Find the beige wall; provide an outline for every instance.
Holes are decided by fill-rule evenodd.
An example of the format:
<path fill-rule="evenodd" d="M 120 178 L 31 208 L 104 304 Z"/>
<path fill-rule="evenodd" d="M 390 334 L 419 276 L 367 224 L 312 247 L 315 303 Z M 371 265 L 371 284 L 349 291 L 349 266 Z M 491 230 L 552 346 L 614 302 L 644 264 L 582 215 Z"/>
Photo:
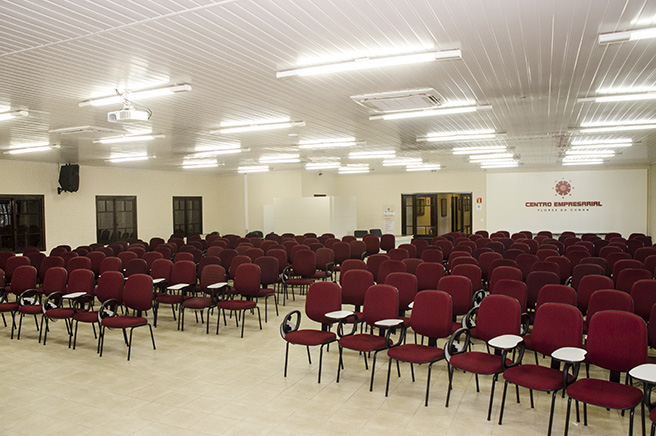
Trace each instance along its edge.
<path fill-rule="evenodd" d="M 648 222 L 647 230 L 648 234 L 654 236 L 656 231 L 656 164 L 654 164 L 649 166 L 648 173 L 648 187 L 647 191 L 648 197 L 648 210 L 647 224 Z"/>

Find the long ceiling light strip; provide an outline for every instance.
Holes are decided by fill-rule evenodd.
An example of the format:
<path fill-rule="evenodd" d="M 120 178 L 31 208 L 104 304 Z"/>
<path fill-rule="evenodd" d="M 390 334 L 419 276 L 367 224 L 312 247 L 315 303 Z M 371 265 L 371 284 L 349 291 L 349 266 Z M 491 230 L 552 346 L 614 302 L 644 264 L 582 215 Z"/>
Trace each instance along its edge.
<path fill-rule="evenodd" d="M 281 154 L 279 155 L 264 155 L 259 158 L 259 163 L 263 164 L 286 163 L 300 163 L 300 154 Z"/>
<path fill-rule="evenodd" d="M 53 146 L 49 145 L 44 145 L 40 146 L 36 146 L 17 148 L 12 149 L 4 152 L 4 154 L 14 155 L 18 154 L 22 154 L 36 152 L 50 151 L 51 150 L 61 148 L 57 145 Z"/>
<path fill-rule="evenodd" d="M 423 163 L 425 164 L 417 165 L 407 165 L 406 167 L 406 171 L 408 172 L 429 171 L 436 171 L 441 169 L 441 165 L 439 164 L 433 164 Z"/>
<path fill-rule="evenodd" d="M 483 153 L 490 152 L 488 153 L 503 152 L 507 151 L 506 146 L 488 146 L 484 147 L 459 147 L 451 149 L 454 155 L 462 155 Z"/>
<path fill-rule="evenodd" d="M 273 123 L 253 124 L 221 128 L 216 130 L 213 130 L 208 133 L 212 134 L 225 134 L 247 132 L 269 130 L 281 129 L 295 127 L 303 127 L 307 124 L 304 121 L 300 120 L 298 121 L 290 121 Z"/>
<path fill-rule="evenodd" d="M 130 136 L 130 135 L 114 137 L 101 138 L 92 142 L 94 143 L 109 144 L 120 143 L 139 142 L 165 138 L 165 134 L 149 134 L 147 135 L 138 135 Z"/>
<path fill-rule="evenodd" d="M 350 147 L 358 145 L 366 145 L 366 142 L 362 141 L 348 140 L 327 140 L 323 141 L 299 141 L 298 146 L 299 149 L 320 149 L 335 148 Z"/>
<path fill-rule="evenodd" d="M 333 169 L 337 169 L 341 167 L 341 163 L 339 162 L 317 162 L 313 163 L 307 163 L 305 167 L 306 170 L 312 170 Z"/>
<path fill-rule="evenodd" d="M 29 112 L 26 110 L 18 110 L 20 111 L 16 111 L 0 113 L 0 121 L 2 121 L 20 117 L 24 117 L 29 115 Z"/>
<path fill-rule="evenodd" d="M 614 144 L 623 144 L 627 143 L 631 144 L 633 139 L 624 137 L 626 138 L 597 139 L 575 139 L 570 142 L 571 145 L 575 146 L 592 145 L 596 145 L 611 146 Z"/>
<path fill-rule="evenodd" d="M 631 147 L 633 143 L 630 142 L 626 143 L 614 143 L 600 144 L 578 145 L 574 145 L 570 146 L 570 150 L 594 150 L 612 148 L 624 148 Z"/>
<path fill-rule="evenodd" d="M 496 137 L 496 133 L 494 129 L 482 129 L 478 130 L 455 132 L 447 132 L 433 133 L 429 134 L 424 137 L 417 137 L 417 142 L 432 142 L 455 141 L 490 139 Z"/>
<path fill-rule="evenodd" d="M 621 132 L 625 131 L 642 130 L 647 130 L 656 129 L 656 124 L 635 124 L 633 125 L 617 125 L 613 126 L 593 127 L 585 127 L 578 130 L 577 132 L 582 134 L 593 133 Z"/>
<path fill-rule="evenodd" d="M 570 162 L 565 161 L 561 164 L 564 166 L 572 166 L 593 165 L 598 165 L 603 164 L 603 160 L 590 160 L 588 161 L 577 161 L 579 162 L 569 161 Z"/>
<path fill-rule="evenodd" d="M 244 174 L 249 173 L 268 172 L 269 170 L 269 166 L 267 165 L 263 165 L 259 166 L 244 166 L 238 167 L 238 173 Z"/>
<path fill-rule="evenodd" d="M 461 50 L 451 50 L 421 53 L 415 53 L 391 56 L 355 59 L 348 61 L 322 65 L 311 66 L 281 71 L 276 73 L 277 78 L 282 78 L 300 76 L 300 77 L 333 73 L 375 68 L 379 68 L 398 65 L 404 65 L 442 60 L 461 59 L 462 55 Z"/>
<path fill-rule="evenodd" d="M 416 165 L 422 165 L 422 158 L 395 158 L 393 159 L 387 159 L 382 162 L 382 166 L 395 166 Z"/>
<path fill-rule="evenodd" d="M 610 102 L 636 101 L 647 100 L 651 100 L 656 99 L 656 92 L 651 92 L 647 93 L 625 94 L 606 95 L 594 97 L 588 97 L 576 99 L 578 103 L 582 103 L 593 102 L 597 103 Z"/>
<path fill-rule="evenodd" d="M 384 149 L 379 151 L 361 152 L 355 152 L 349 153 L 349 159 L 379 159 L 377 158 L 390 159 L 395 158 L 396 155 L 394 150 L 385 151 Z"/>
<path fill-rule="evenodd" d="M 114 104 L 119 104 L 124 102 L 125 98 L 129 100 L 139 100 L 159 96 L 168 95 L 176 93 L 191 91 L 192 87 L 188 84 L 182 84 L 165 87 L 144 90 L 131 92 L 126 90 L 125 95 L 117 95 L 86 100 L 79 103 L 79 107 L 92 106 L 100 106 Z"/>
<path fill-rule="evenodd" d="M 475 112 L 479 110 L 484 110 L 491 109 L 492 105 L 485 105 L 481 106 L 466 106 L 424 110 L 400 112 L 387 114 L 370 116 L 368 120 L 392 120 L 412 118 L 446 115 L 454 114 Z"/>
<path fill-rule="evenodd" d="M 108 159 L 108 162 L 113 163 L 131 162 L 134 161 L 142 161 L 150 159 L 150 156 L 149 156 L 145 154 L 135 154 L 137 155 L 125 156 L 119 156 Z"/>
<path fill-rule="evenodd" d="M 634 30 L 599 34 L 598 39 L 598 44 L 607 44 L 616 43 L 646 39 L 656 38 L 656 27 L 652 27 L 650 28 L 646 28 Z"/>

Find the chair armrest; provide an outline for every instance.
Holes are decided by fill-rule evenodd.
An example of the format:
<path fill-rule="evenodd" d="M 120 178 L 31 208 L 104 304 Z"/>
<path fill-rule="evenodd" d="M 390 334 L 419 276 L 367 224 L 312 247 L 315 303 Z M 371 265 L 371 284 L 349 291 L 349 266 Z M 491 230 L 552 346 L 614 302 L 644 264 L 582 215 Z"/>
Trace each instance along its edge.
<path fill-rule="evenodd" d="M 476 306 L 471 308 L 468 313 L 464 316 L 463 317 L 461 322 L 462 328 L 469 329 L 473 329 L 476 325 L 476 319 L 478 310 L 478 306 Z"/>
<path fill-rule="evenodd" d="M 501 350 L 501 360 L 504 370 L 508 368 L 520 365 L 525 351 L 525 344 L 522 337 L 517 335 L 501 335 L 488 340 L 488 345 Z M 509 366 L 506 362 L 507 356 L 509 352 L 513 352 L 514 361 Z M 516 353 L 517 349 L 520 353 Z"/>
<path fill-rule="evenodd" d="M 387 329 L 385 336 L 385 342 L 386 348 L 392 348 L 400 345 L 405 342 L 405 338 L 407 331 L 407 327 L 405 323 L 400 319 L 384 319 L 386 320 L 381 320 L 375 323 L 376 326 L 382 329 Z M 397 326 L 398 327 L 402 328 L 396 341 L 391 344 L 389 344 L 391 337 L 396 331 Z"/>
<path fill-rule="evenodd" d="M 487 295 L 485 290 L 481 289 L 480 289 L 473 294 L 472 299 L 472 303 L 474 307 L 478 307 L 486 296 Z"/>
<path fill-rule="evenodd" d="M 629 371 L 629 375 L 633 378 L 644 382 L 652 385 L 656 384 L 656 364 L 650 364 L 648 363 L 639 365 L 633 368 Z"/>
<path fill-rule="evenodd" d="M 283 270 L 280 276 L 283 283 L 284 284 L 292 277 L 293 269 L 291 265 L 287 265 Z"/>
<path fill-rule="evenodd" d="M 529 333 L 530 325 L 530 317 L 528 313 L 525 312 L 521 314 L 521 316 L 520 335 L 524 336 Z"/>
<path fill-rule="evenodd" d="M 334 311 L 324 314 L 325 317 L 338 321 L 349 316 L 354 314 L 354 312 L 349 310 L 337 310 L 339 311 Z"/>
<path fill-rule="evenodd" d="M 32 305 L 41 304 L 41 294 L 35 289 L 29 289 L 22 292 L 18 298 L 19 306 Z"/>
<path fill-rule="evenodd" d="M 357 315 L 352 314 L 340 319 L 337 328 L 337 333 L 339 337 L 349 336 L 354 334 L 357 329 L 358 320 Z M 351 332 L 344 334 L 344 326 L 347 324 L 352 324 Z"/>
<path fill-rule="evenodd" d="M 446 358 L 449 363 L 452 356 L 465 352 L 469 348 L 471 340 L 471 333 L 469 329 L 464 327 L 459 329 L 452 333 L 444 348 Z"/>
<path fill-rule="evenodd" d="M 117 312 L 119 305 L 117 299 L 109 299 L 104 302 L 101 306 L 98 311 L 98 322 L 101 323 L 103 319 L 117 316 Z"/>
<path fill-rule="evenodd" d="M 285 339 L 286 334 L 293 332 L 298 330 L 300 326 L 301 316 L 300 311 L 296 310 L 287 314 L 280 325 L 280 333 L 282 338 Z"/>
<path fill-rule="evenodd" d="M 43 303 L 42 308 L 43 314 L 48 310 L 62 307 L 64 293 L 60 292 L 54 292 L 48 295 Z"/>

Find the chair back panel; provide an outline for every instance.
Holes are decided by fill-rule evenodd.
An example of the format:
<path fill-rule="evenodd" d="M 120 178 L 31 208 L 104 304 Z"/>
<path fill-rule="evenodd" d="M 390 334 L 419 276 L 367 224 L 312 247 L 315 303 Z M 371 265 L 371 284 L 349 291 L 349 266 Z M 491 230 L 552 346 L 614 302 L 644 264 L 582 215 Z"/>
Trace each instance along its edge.
<path fill-rule="evenodd" d="M 129 309 L 133 309 L 139 311 L 146 311 L 152 309 L 152 297 L 153 281 L 150 275 L 143 274 L 136 274 L 127 278 L 125 282 L 123 294 L 123 302 Z"/>
<path fill-rule="evenodd" d="M 378 321 L 385 319 L 394 319 L 398 317 L 399 309 L 399 298 L 397 290 L 391 285 L 371 285 L 366 291 L 363 310 L 364 321 L 368 324 L 372 326 Z"/>
<path fill-rule="evenodd" d="M 487 341 L 497 336 L 508 334 L 518 335 L 520 333 L 521 315 L 521 307 L 519 301 L 514 298 L 504 295 L 490 295 L 482 300 L 481 304 L 478 309 L 478 313 L 476 323 L 476 329 L 477 337 L 482 340 Z"/>
<path fill-rule="evenodd" d="M 95 295 L 101 303 L 111 299 L 116 299 L 119 305 L 123 303 L 123 296 L 124 278 L 123 274 L 117 271 L 108 271 L 101 275 L 98 280 L 98 284 L 95 290 Z"/>
<path fill-rule="evenodd" d="M 637 315 L 626 312 L 611 310 L 595 313 L 590 323 L 586 343 L 586 361 L 590 363 L 612 371 L 627 372 L 634 367 L 646 362 L 647 354 L 647 328 L 643 319 Z"/>
<path fill-rule="evenodd" d="M 412 329 L 419 334 L 431 338 L 441 338 L 449 336 L 452 330 L 452 311 L 451 296 L 445 292 L 432 290 L 417 293 L 411 315 L 411 321 Z"/>
<path fill-rule="evenodd" d="M 373 276 L 371 272 L 363 269 L 354 269 L 341 273 L 342 289 L 342 302 L 345 304 L 351 304 L 357 306 L 362 306 L 364 303 L 364 299 L 368 288 L 374 284 Z"/>
<path fill-rule="evenodd" d="M 544 355 L 549 355 L 558 348 L 565 347 L 582 347 L 583 319 L 581 312 L 575 306 L 558 303 L 544 303 L 538 307 L 531 336 L 531 343 L 534 350 Z"/>
<path fill-rule="evenodd" d="M 399 307 L 401 311 L 408 310 L 408 305 L 413 302 L 417 293 L 417 277 L 411 273 L 395 272 L 387 275 L 384 284 L 393 286 L 397 289 L 399 297 Z"/>
<path fill-rule="evenodd" d="M 339 287 L 336 283 L 328 282 L 315 282 L 309 288 L 306 296 L 305 309 L 306 315 L 313 321 L 324 324 L 332 324 L 336 320 L 325 317 L 325 313 L 341 310 L 341 292 Z"/>
<path fill-rule="evenodd" d="M 466 314 L 473 306 L 472 295 L 473 297 L 473 290 L 471 281 L 468 277 L 457 275 L 451 275 L 440 278 L 435 289 L 445 292 L 450 295 L 452 303 L 452 313 L 457 316 Z"/>

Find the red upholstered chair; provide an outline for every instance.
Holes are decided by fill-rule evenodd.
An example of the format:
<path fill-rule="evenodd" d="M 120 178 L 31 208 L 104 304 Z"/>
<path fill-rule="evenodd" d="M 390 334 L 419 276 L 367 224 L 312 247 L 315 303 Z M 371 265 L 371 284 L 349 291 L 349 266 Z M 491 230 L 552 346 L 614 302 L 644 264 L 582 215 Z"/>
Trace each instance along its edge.
<path fill-rule="evenodd" d="M 65 292 L 57 292 L 51 293 L 43 303 L 43 313 L 41 319 L 41 327 L 40 329 L 43 334 L 43 345 L 46 345 L 47 337 L 49 330 L 49 320 L 64 320 L 69 337 L 68 344 L 70 349 L 73 333 L 73 317 L 75 313 L 88 311 L 92 307 L 94 296 L 95 277 L 93 273 L 90 269 L 77 269 L 69 272 L 67 287 Z M 65 304 L 68 295 L 75 296 L 72 304 Z"/>
<path fill-rule="evenodd" d="M 453 250 L 453 246 L 452 242 L 446 239 L 437 239 L 439 240 L 434 240 L 431 244 L 431 245 L 439 247 L 441 250 L 445 259 L 448 259 L 450 255 Z"/>
<path fill-rule="evenodd" d="M 569 283 L 574 289 L 578 289 L 580 281 L 584 276 L 589 275 L 606 275 L 604 270 L 602 266 L 595 264 L 579 264 L 574 266 L 572 270 L 572 275 Z"/>
<path fill-rule="evenodd" d="M 373 390 L 376 357 L 378 352 L 387 349 L 392 343 L 390 336 L 393 329 L 375 325 L 380 321 L 397 318 L 399 311 L 399 298 L 397 290 L 391 285 L 371 285 L 365 295 L 362 319 L 371 329 L 372 333 L 356 333 L 358 319 L 353 315 L 340 320 L 338 327 L 339 362 L 336 382 L 339 383 L 341 371 L 343 364 L 343 349 L 345 348 L 361 352 L 365 362 L 365 367 L 368 371 L 367 355 L 373 351 L 373 361 L 371 371 L 370 391 Z M 351 331 L 345 331 L 346 325 L 352 325 Z M 373 333 L 375 328 L 380 329 L 378 334 Z"/>
<path fill-rule="evenodd" d="M 408 258 L 401 261 L 406 265 L 406 271 L 414 275 L 416 274 L 416 270 L 419 264 L 423 263 L 423 260 L 416 258 Z"/>
<path fill-rule="evenodd" d="M 97 251 L 92 251 L 85 256 L 90 259 L 91 263 L 91 268 L 97 278 L 100 274 L 100 268 L 102 262 L 106 256 L 103 252 Z"/>
<path fill-rule="evenodd" d="M 101 263 L 100 270 L 100 274 L 106 271 L 116 271 L 123 272 L 123 267 L 122 262 L 120 258 L 112 256 L 108 256 L 103 259 Z"/>
<path fill-rule="evenodd" d="M 16 268 L 10 284 L 4 287 L 0 296 L 0 311 L 3 315 L 3 321 L 5 312 L 9 312 L 12 317 L 11 337 L 13 340 L 13 335 L 15 328 L 15 316 L 18 311 L 20 319 L 17 339 L 20 339 L 20 328 L 23 316 L 27 314 L 33 315 L 36 323 L 36 315 L 40 313 L 41 309 L 41 294 L 36 290 L 37 274 L 36 268 L 30 265 L 23 265 Z M 60 268 L 63 272 L 65 278 L 65 268 Z M 12 293 L 15 298 L 9 298 Z"/>
<path fill-rule="evenodd" d="M 480 266 L 478 261 L 475 257 L 463 256 L 459 256 L 461 257 L 456 257 L 452 259 L 448 262 L 448 270 L 451 271 L 456 267 L 459 265 L 465 265 L 463 264 L 471 265 L 475 265 Z"/>
<path fill-rule="evenodd" d="M 457 275 L 449 275 L 441 278 L 438 283 L 435 289 L 445 292 L 451 296 L 453 320 L 452 325 L 452 331 L 456 331 L 461 327 L 461 323 L 457 321 L 457 317 L 465 315 L 474 307 L 473 298 L 472 284 L 468 277 Z"/>
<path fill-rule="evenodd" d="M 381 263 L 387 260 L 391 260 L 389 256 L 385 254 L 375 254 L 367 257 L 366 260 L 366 266 L 367 270 L 371 272 L 374 278 L 374 281 L 377 281 L 377 277 L 379 268 Z"/>
<path fill-rule="evenodd" d="M 373 276 L 371 272 L 361 269 L 354 269 L 341 273 L 342 284 L 342 304 L 354 305 L 354 311 L 359 322 L 363 320 L 361 309 L 364 303 L 366 292 L 374 283 Z"/>
<path fill-rule="evenodd" d="M 219 257 L 221 260 L 221 264 L 228 273 L 232 262 L 233 258 L 238 255 L 238 252 L 234 249 L 224 249 L 219 253 Z"/>
<path fill-rule="evenodd" d="M 94 291 L 95 296 L 101 304 L 111 299 L 115 299 L 118 305 L 123 304 L 123 296 L 124 278 L 123 274 L 117 271 L 108 271 L 98 278 L 97 286 Z M 73 349 L 76 349 L 76 341 L 79 322 L 88 323 L 92 325 L 94 336 L 96 336 L 95 325 L 99 323 L 98 310 L 87 310 L 89 311 L 76 312 L 73 316 L 73 320 L 75 324 L 73 331 Z"/>
<path fill-rule="evenodd" d="M 129 260 L 130 260 L 138 258 L 138 254 L 133 251 L 124 251 L 119 253 L 118 252 L 117 257 L 121 260 L 123 265 L 125 266 Z"/>
<path fill-rule="evenodd" d="M 349 241 L 350 251 L 350 259 L 361 259 L 366 256 L 366 245 L 363 241 L 359 240 Z"/>
<path fill-rule="evenodd" d="M 382 234 L 380 240 L 380 249 L 385 251 L 387 252 L 392 249 L 395 248 L 395 235 L 391 234 Z"/>
<path fill-rule="evenodd" d="M 417 258 L 417 247 L 411 244 L 401 244 L 397 247 L 400 249 L 406 250 L 408 252 L 408 256 L 411 258 Z"/>
<path fill-rule="evenodd" d="M 490 248 L 491 249 L 495 252 L 502 254 L 504 252 L 505 248 L 503 243 L 498 240 L 490 240 L 485 246 L 486 248 Z"/>
<path fill-rule="evenodd" d="M 454 266 L 451 272 L 451 275 L 460 275 L 469 278 L 472 284 L 472 291 L 475 293 L 483 288 L 482 277 L 482 271 L 479 266 L 475 265 L 465 264 Z"/>
<path fill-rule="evenodd" d="M 379 268 L 378 272 L 377 283 L 381 284 L 384 283 L 387 275 L 393 272 L 407 272 L 406 265 L 402 261 L 398 260 L 388 260 L 383 262 L 382 262 Z"/>
<path fill-rule="evenodd" d="M 234 281 L 233 292 L 241 295 L 243 299 L 226 299 L 218 301 L 216 305 L 220 312 L 217 321 L 217 335 L 219 331 L 220 315 L 223 311 L 225 321 L 225 311 L 237 312 L 235 319 L 237 324 L 241 318 L 241 337 L 243 338 L 246 311 L 257 309 L 260 331 L 262 328 L 260 312 L 256 299 L 260 292 L 260 267 L 254 263 L 241 264 L 237 269 Z"/>
<path fill-rule="evenodd" d="M 437 289 L 437 283 L 445 274 L 443 263 L 433 262 L 424 262 L 417 266 L 417 269 L 415 273 L 418 281 L 418 291 L 427 290 L 433 290 Z"/>
<path fill-rule="evenodd" d="M 550 256 L 545 259 L 546 261 L 555 263 L 559 265 L 560 271 L 561 284 L 565 284 L 571 275 L 571 264 L 568 258 L 561 256 Z"/>
<path fill-rule="evenodd" d="M 30 265 L 34 266 L 37 270 L 38 271 L 42 262 L 46 257 L 47 256 L 43 253 L 42 253 L 38 251 L 36 252 L 28 253 L 23 255 L 27 257 L 30 259 Z"/>
<path fill-rule="evenodd" d="M 127 278 L 123 292 L 123 302 L 126 307 L 134 311 L 134 315 L 118 315 L 118 304 L 116 300 L 112 299 L 105 301 L 99 310 L 100 324 L 99 347 L 99 353 L 102 357 L 106 329 L 121 329 L 124 334 L 124 338 L 128 338 L 126 330 L 130 330 L 129 338 L 127 342 L 128 349 L 127 360 L 130 360 L 133 330 L 138 327 L 147 326 L 149 327 L 153 349 L 156 349 L 152 327 L 147 318 L 143 317 L 143 313 L 151 309 L 152 305 L 152 297 L 153 281 L 150 276 L 143 274 L 136 274 Z"/>
<path fill-rule="evenodd" d="M 196 281 L 196 264 L 192 261 L 183 260 L 173 263 L 170 278 L 167 282 L 165 287 L 160 288 L 160 291 L 155 294 L 152 305 L 154 317 L 153 326 L 157 326 L 158 313 L 160 305 L 170 305 L 172 310 L 173 318 L 176 321 L 176 306 L 180 304 L 188 297 L 187 292 L 194 290 Z"/>
<path fill-rule="evenodd" d="M 170 281 L 173 264 L 170 259 L 160 258 L 162 259 L 157 259 L 151 264 L 150 274 L 153 279 L 155 287 L 159 288 L 163 288 L 167 286 Z"/>
<path fill-rule="evenodd" d="M 642 247 L 637 249 L 634 254 L 634 259 L 635 259 L 644 263 L 645 263 L 646 258 L 652 255 L 656 255 L 656 247 L 652 246 L 647 246 L 649 247 Z"/>
<path fill-rule="evenodd" d="M 531 338 L 532 348 L 538 353 L 549 356 L 557 350 L 564 347 L 573 347 L 582 348 L 582 329 L 583 323 L 582 316 L 576 307 L 557 303 L 545 303 L 539 307 L 536 313 L 535 322 L 531 334 L 523 339 Z M 551 404 L 548 429 L 547 435 L 551 434 L 552 425 L 555 402 L 558 391 L 565 388 L 576 379 L 579 369 L 579 363 L 565 362 L 563 370 L 559 368 L 560 362 L 552 356 L 552 363 L 551 367 L 527 364 L 512 367 L 504 370 L 503 375 L 505 380 L 499 417 L 499 426 L 502 422 L 507 388 L 510 383 L 530 389 L 531 407 L 533 407 L 533 390 L 551 392 Z"/>
<path fill-rule="evenodd" d="M 527 289 L 527 307 L 530 309 L 535 309 L 540 291 L 545 285 L 554 284 L 560 284 L 560 278 L 555 272 L 543 271 L 535 271 L 529 273 L 525 281 Z M 576 304 L 576 299 L 573 303 Z"/>
<path fill-rule="evenodd" d="M 522 280 L 526 280 L 527 277 L 534 263 L 538 262 L 539 258 L 533 254 L 523 253 L 514 258 L 517 263 L 518 267 L 522 273 Z"/>
<path fill-rule="evenodd" d="M 626 268 L 621 270 L 616 278 L 615 283 L 615 289 L 630 293 L 632 287 L 634 283 L 640 280 L 648 280 L 653 279 L 653 274 L 652 272 L 642 268 Z"/>
<path fill-rule="evenodd" d="M 432 248 L 427 248 L 422 251 L 421 258 L 423 260 L 426 262 L 442 263 L 444 259 L 442 251 L 440 249 Z"/>
<path fill-rule="evenodd" d="M 227 275 L 229 279 L 234 279 L 235 274 L 237 269 L 241 264 L 248 263 L 252 263 L 250 257 L 244 255 L 236 254 L 232 259 L 229 268 L 226 269 Z"/>
<path fill-rule="evenodd" d="M 173 260 L 174 264 L 180 261 L 190 261 L 195 262 L 194 255 L 190 252 L 185 251 L 181 251 L 177 253 L 174 256 Z M 123 253 L 118 253 L 121 254 L 125 254 Z M 125 260 L 124 263 L 125 265 Z"/>
<path fill-rule="evenodd" d="M 521 308 L 519 303 L 516 299 L 503 295 L 490 295 L 482 300 L 481 304 L 471 312 L 476 312 L 475 328 L 462 328 L 453 333 L 446 346 L 447 353 L 449 384 L 447 391 L 446 407 L 448 407 L 451 391 L 454 387 L 452 382 L 454 370 L 458 369 L 476 374 L 477 390 L 478 388 L 478 374 L 493 375 L 487 419 L 490 420 L 495 385 L 498 375 L 513 364 L 506 356 L 508 350 L 500 350 L 495 347 L 495 354 L 479 351 L 468 351 L 472 335 L 488 343 L 490 340 L 502 335 L 519 335 L 521 323 Z"/>
<path fill-rule="evenodd" d="M 536 253 L 537 257 L 538 256 L 539 260 L 544 260 L 548 257 L 555 256 L 559 256 L 559 254 L 558 250 L 549 248 L 545 248 L 545 246 L 541 246 L 541 247 Z"/>
<path fill-rule="evenodd" d="M 445 357 L 444 349 L 437 346 L 437 339 L 447 337 L 451 334 L 452 311 L 451 296 L 443 291 L 423 291 L 416 296 L 410 319 L 410 323 L 414 332 L 428 338 L 428 344 L 405 344 L 390 348 L 386 351 L 389 359 L 386 389 L 385 395 L 388 396 L 392 360 L 410 363 L 413 383 L 415 381 L 414 374 L 414 364 L 428 364 L 428 370 L 425 400 L 425 406 L 428 405 L 432 365 Z M 403 324 L 399 342 L 403 344 L 407 329 L 407 326 Z"/>
<path fill-rule="evenodd" d="M 493 262 L 499 259 L 502 259 L 502 254 L 495 252 L 485 252 L 480 255 L 478 259 L 480 268 L 481 267 L 483 279 L 486 283 L 489 279 L 489 275 L 491 270 L 491 266 Z"/>
<path fill-rule="evenodd" d="M 277 317 L 279 313 L 278 308 L 278 298 L 274 288 L 279 279 L 278 268 L 278 261 L 275 257 L 269 256 L 262 256 L 257 258 L 254 263 L 260 267 L 260 283 L 261 287 L 259 292 L 255 298 L 263 298 L 265 303 L 265 323 L 268 322 L 268 298 L 273 297 Z"/>
<path fill-rule="evenodd" d="M 428 241 L 424 239 L 413 239 L 411 243 L 416 247 L 417 253 L 417 258 L 421 258 L 422 254 L 426 247 L 430 245 Z"/>
<path fill-rule="evenodd" d="M 62 257 L 64 260 L 66 266 L 70 260 L 75 257 L 79 257 L 79 255 L 77 252 L 71 251 L 65 251 L 59 256 Z"/>
<path fill-rule="evenodd" d="M 394 248 L 387 251 L 387 255 L 389 256 L 391 260 L 401 260 L 409 258 L 410 256 L 407 250 L 406 249 L 398 248 Z"/>
<path fill-rule="evenodd" d="M 405 316 L 405 312 L 409 309 L 409 304 L 413 302 L 417 293 L 417 279 L 415 275 L 407 272 L 394 272 L 387 275 L 384 284 L 392 286 L 397 289 L 399 297 L 399 311 L 398 316 L 401 320 Z"/>
<path fill-rule="evenodd" d="M 128 251 L 132 251 L 136 253 L 140 259 L 141 258 L 142 258 L 146 251 L 146 247 L 140 244 L 131 244 L 128 249 Z"/>
<path fill-rule="evenodd" d="M 506 295 L 514 298 L 518 300 L 523 314 L 527 313 L 527 288 L 525 283 L 519 280 L 513 279 L 498 279 L 490 290 L 490 295 Z"/>
<path fill-rule="evenodd" d="M 12 278 L 15 269 L 20 266 L 26 265 L 30 265 L 30 259 L 26 256 L 11 256 L 6 260 L 4 269 L 5 275 L 5 279 L 10 282 Z"/>
<path fill-rule="evenodd" d="M 606 258 L 609 264 L 609 270 L 611 271 L 611 275 L 615 273 L 615 263 L 622 261 L 628 260 L 631 262 L 622 264 L 620 265 L 631 265 L 626 267 L 634 267 L 638 261 L 632 259 L 631 255 L 625 252 L 618 252 L 609 254 Z"/>
<path fill-rule="evenodd" d="M 376 254 L 380 252 L 380 237 L 370 234 L 363 237 L 363 242 L 365 243 L 366 251 L 367 255 L 370 256 Z"/>
<path fill-rule="evenodd" d="M 516 260 L 517 257 L 522 254 L 526 254 L 523 250 L 510 248 L 503 252 L 503 258 L 505 259 L 509 259 Z"/>
<path fill-rule="evenodd" d="M 596 313 L 590 323 L 586 343 L 586 363 L 592 364 L 610 371 L 610 380 L 605 380 L 590 378 L 580 379 L 567 387 L 568 401 L 564 435 L 568 434 L 571 404 L 572 400 L 584 402 L 584 425 L 587 425 L 586 405 L 590 404 L 611 409 L 630 410 L 630 416 L 629 435 L 633 433 L 633 419 L 635 407 L 641 404 L 643 397 L 643 391 L 633 386 L 620 383 L 620 373 L 629 371 L 636 366 L 645 363 L 647 358 L 647 329 L 643 319 L 637 315 L 625 312 L 611 310 Z"/>
<path fill-rule="evenodd" d="M 512 266 L 498 266 L 492 270 L 489 280 L 488 289 L 492 290 L 498 280 L 504 279 L 508 279 L 520 281 L 522 280 L 522 275 L 521 271 L 517 268 Z"/>
<path fill-rule="evenodd" d="M 601 275 L 590 275 L 582 278 L 579 283 L 579 287 L 577 291 L 577 306 L 583 314 L 587 313 L 590 297 L 595 291 L 603 289 L 614 289 L 613 281 L 608 277 Z"/>
<path fill-rule="evenodd" d="M 591 296 L 589 302 L 585 321 L 584 332 L 588 331 L 591 321 L 596 313 L 607 310 L 615 310 L 633 313 L 634 311 L 634 303 L 632 297 L 626 292 L 609 289 L 602 289 L 594 292 Z"/>
<path fill-rule="evenodd" d="M 143 259 L 139 258 L 135 258 L 128 261 L 128 262 L 125 268 L 125 277 L 128 277 L 134 274 L 148 274 L 149 272 L 147 262 Z"/>
<path fill-rule="evenodd" d="M 225 270 L 220 264 L 209 264 L 204 268 L 200 278 L 200 296 L 196 296 L 183 300 L 179 307 L 180 329 L 184 332 L 185 309 L 193 310 L 201 313 L 201 322 L 203 322 L 203 311 L 207 309 L 206 334 L 209 334 L 210 314 L 211 310 L 215 307 L 220 297 L 228 285 Z"/>
<path fill-rule="evenodd" d="M 321 380 L 323 347 L 337 340 L 336 333 L 329 331 L 330 326 L 337 320 L 328 318 L 324 314 L 331 312 L 341 310 L 341 298 L 339 285 L 331 282 L 315 282 L 309 287 L 305 303 L 305 314 L 311 320 L 321 324 L 321 329 L 300 329 L 301 319 L 301 313 L 297 310 L 293 311 L 286 315 L 280 327 L 281 334 L 286 343 L 285 355 L 284 376 L 287 376 L 289 345 L 294 344 L 305 346 L 308 351 L 308 358 L 311 364 L 309 346 L 320 346 L 320 355 L 318 377 L 318 384 Z"/>
<path fill-rule="evenodd" d="M 365 261 L 354 259 L 349 259 L 344 261 L 340 268 L 339 282 L 341 285 L 343 274 L 346 272 L 353 269 L 359 269 L 366 270 L 367 268 Z"/>
<path fill-rule="evenodd" d="M 283 271 L 282 276 L 284 299 L 288 299 L 288 289 L 291 289 L 292 297 L 295 301 L 294 287 L 299 287 L 299 294 L 303 294 L 315 280 L 316 268 L 316 254 L 309 249 L 299 251 L 295 254 L 290 265 Z"/>
<path fill-rule="evenodd" d="M 656 303 L 656 280 L 648 279 L 639 280 L 633 283 L 630 294 L 634 302 L 634 312 L 645 320 L 645 322 L 649 322 L 649 320 L 651 309 Z"/>
<path fill-rule="evenodd" d="M 14 252 L 8 251 L 0 251 L 0 269 L 5 270 L 6 270 L 6 262 L 8 258 L 13 257 L 16 255 Z"/>
<path fill-rule="evenodd" d="M 612 267 L 610 267 L 612 273 L 612 277 L 615 282 L 617 282 L 617 278 L 620 272 L 625 269 L 630 268 L 644 268 L 644 264 L 641 262 L 634 259 L 619 259 L 614 263 Z"/>
<path fill-rule="evenodd" d="M 605 258 L 599 257 L 590 256 L 582 259 L 581 260 L 579 264 L 595 264 L 601 266 L 604 270 L 604 275 L 610 275 L 610 271 L 609 269 L 608 262 Z"/>
<path fill-rule="evenodd" d="M 575 290 L 569 286 L 557 284 L 546 284 L 540 289 L 536 305 L 536 310 L 542 305 L 546 303 L 556 303 L 567 304 L 576 307 L 577 305 L 577 295 Z"/>

